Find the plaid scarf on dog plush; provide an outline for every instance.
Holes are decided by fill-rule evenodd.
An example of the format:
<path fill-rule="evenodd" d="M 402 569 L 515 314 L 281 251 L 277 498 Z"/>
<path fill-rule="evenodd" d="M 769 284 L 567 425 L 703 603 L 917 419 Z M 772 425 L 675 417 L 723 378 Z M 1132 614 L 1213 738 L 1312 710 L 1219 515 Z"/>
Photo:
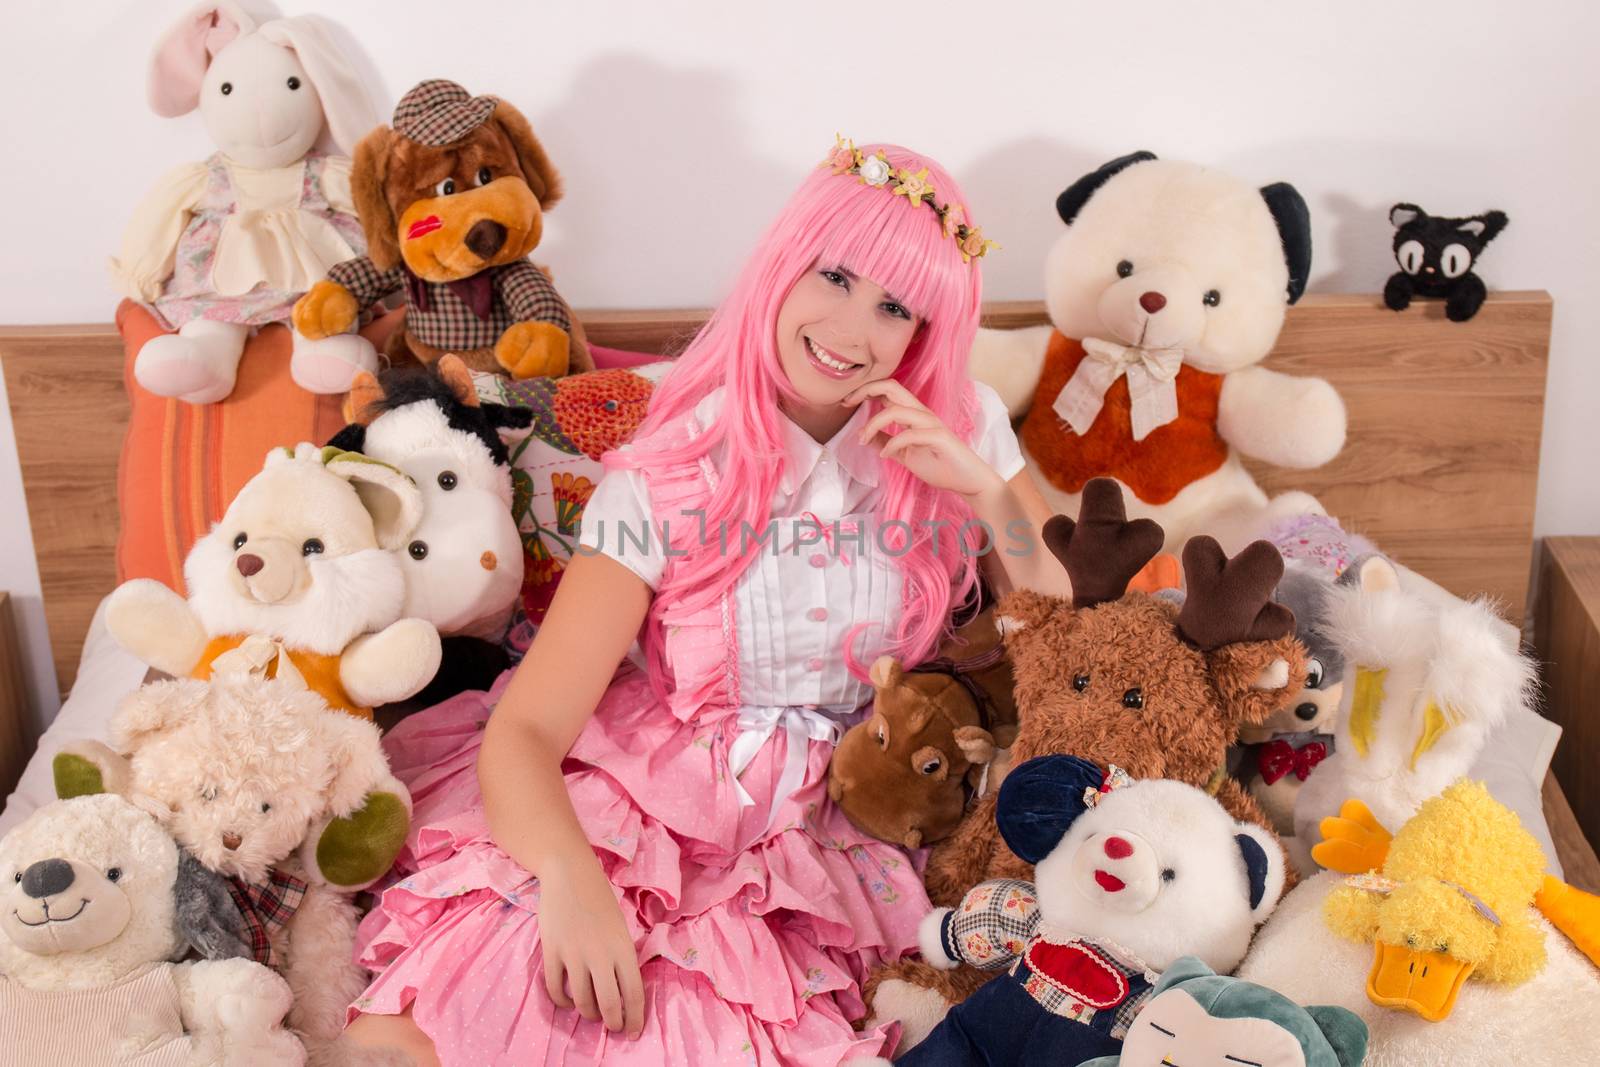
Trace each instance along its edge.
<path fill-rule="evenodd" d="M 272 932 L 283 927 L 297 911 L 308 888 L 307 881 L 273 868 L 262 885 L 251 885 L 236 877 L 227 878 L 228 889 L 241 914 L 254 961 L 275 969 L 279 964 L 271 945 L 270 936 Z"/>

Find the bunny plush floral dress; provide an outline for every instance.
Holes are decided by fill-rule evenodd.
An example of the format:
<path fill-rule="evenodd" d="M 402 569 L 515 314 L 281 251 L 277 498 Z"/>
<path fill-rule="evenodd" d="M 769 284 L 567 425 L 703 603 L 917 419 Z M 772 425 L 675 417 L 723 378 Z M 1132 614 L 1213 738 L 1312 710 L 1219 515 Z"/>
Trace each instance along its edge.
<path fill-rule="evenodd" d="M 902 609 L 898 566 L 874 535 L 840 536 L 875 529 L 880 460 L 855 440 L 868 415 L 864 404 L 831 441 L 820 445 L 785 419 L 787 460 L 773 506 L 775 535 L 725 596 L 699 610 L 665 610 L 665 650 L 675 681 L 663 703 L 640 670 L 625 662 L 564 762 L 574 808 L 612 883 L 641 960 L 647 1008 L 643 1034 L 633 1039 L 552 1004 L 544 988 L 537 881 L 491 841 L 474 766 L 482 729 L 509 676 L 488 693 L 464 694 L 404 721 L 386 740 L 390 760 L 416 801 L 412 833 L 392 881 L 361 927 L 360 959 L 378 974 L 350 1012 L 411 1013 L 446 1065 L 617 1064 L 831 1064 L 892 1049 L 887 1029 L 852 1030 L 865 1011 L 859 989 L 871 966 L 911 951 L 928 902 L 908 855 L 857 832 L 827 798 L 826 775 L 833 744 L 872 691 L 843 664 L 844 636 L 859 623 L 871 624 L 854 646 L 863 663 L 877 654 Z M 706 503 L 717 478 L 716 450 L 702 462 L 656 472 L 612 471 L 599 484 L 583 518 L 582 545 L 618 559 L 655 589 L 677 556 L 662 551 L 661 522 L 675 547 L 705 536 L 689 515 Z M 1003 405 L 988 387 L 976 385 L 973 448 L 1008 481 L 1024 466 Z M 718 389 L 665 434 L 677 442 L 711 424 L 724 400 Z"/>

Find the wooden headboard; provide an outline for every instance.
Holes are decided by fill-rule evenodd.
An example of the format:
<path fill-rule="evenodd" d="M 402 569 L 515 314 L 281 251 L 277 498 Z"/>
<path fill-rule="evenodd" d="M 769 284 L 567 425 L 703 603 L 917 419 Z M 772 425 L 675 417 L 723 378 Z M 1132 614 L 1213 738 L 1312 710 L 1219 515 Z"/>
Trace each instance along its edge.
<path fill-rule="evenodd" d="M 1340 390 L 1351 412 L 1348 444 L 1338 460 L 1314 472 L 1255 469 L 1270 493 L 1296 487 L 1311 491 L 1350 528 L 1367 535 L 1402 562 L 1458 594 L 1488 592 L 1502 599 L 1512 620 L 1521 620 L 1531 564 L 1532 530 L 1552 304 L 1547 292 L 1496 293 L 1469 324 L 1449 323 L 1438 304 L 1423 304 L 1396 315 L 1375 295 L 1309 295 L 1293 308 L 1269 366 L 1287 373 L 1324 376 Z M 0 328 L 0 362 L 8 390 L 57 674 L 63 693 L 70 687 L 93 609 L 115 584 L 118 455 L 128 418 L 121 338 L 107 325 Z M 679 346 L 706 318 L 703 311 L 597 311 L 580 314 L 592 341 L 611 347 L 659 353 Z M 1046 322 L 1042 304 L 991 304 L 985 322 L 1003 328 Z"/>

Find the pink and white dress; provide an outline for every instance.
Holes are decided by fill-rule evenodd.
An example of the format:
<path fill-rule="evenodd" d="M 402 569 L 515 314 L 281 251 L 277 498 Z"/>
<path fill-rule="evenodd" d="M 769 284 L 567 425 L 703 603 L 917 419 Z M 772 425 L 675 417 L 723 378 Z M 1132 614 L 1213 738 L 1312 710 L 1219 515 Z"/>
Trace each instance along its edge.
<path fill-rule="evenodd" d="M 773 505 L 775 550 L 763 547 L 729 593 L 704 609 L 666 612 L 666 653 L 677 682 L 664 704 L 635 665 L 624 663 L 563 767 L 574 808 L 612 883 L 641 959 L 647 1007 L 644 1033 L 634 1040 L 553 1005 L 543 987 L 538 882 L 492 842 L 484 818 L 475 767 L 481 730 L 509 677 L 487 694 L 464 694 L 405 721 L 385 739 L 390 761 L 415 798 L 414 826 L 393 881 L 361 926 L 360 959 L 379 974 L 350 1012 L 412 1013 L 446 1064 L 820 1064 L 890 1051 L 888 1028 L 854 1032 L 850 1022 L 865 1014 L 859 987 L 873 965 L 915 949 L 918 922 L 930 905 L 909 855 L 857 832 L 827 798 L 826 775 L 833 744 L 872 691 L 844 667 L 844 635 L 860 622 L 878 624 L 856 639 L 864 663 L 876 655 L 901 608 L 901 579 L 894 561 L 872 535 L 819 541 L 814 525 L 875 528 L 880 460 L 855 438 L 866 418 L 865 405 L 826 446 L 786 423 L 786 468 Z M 604 478 L 585 510 L 581 545 L 613 556 L 655 588 L 675 557 L 662 550 L 659 520 L 666 520 L 674 546 L 701 534 L 682 514 L 704 505 L 718 476 L 715 452 L 706 461 L 660 472 L 613 471 Z M 978 385 L 973 447 L 1008 480 L 1024 466 L 1003 405 L 987 386 Z M 667 434 L 694 434 L 712 422 L 723 402 L 719 389 Z"/>

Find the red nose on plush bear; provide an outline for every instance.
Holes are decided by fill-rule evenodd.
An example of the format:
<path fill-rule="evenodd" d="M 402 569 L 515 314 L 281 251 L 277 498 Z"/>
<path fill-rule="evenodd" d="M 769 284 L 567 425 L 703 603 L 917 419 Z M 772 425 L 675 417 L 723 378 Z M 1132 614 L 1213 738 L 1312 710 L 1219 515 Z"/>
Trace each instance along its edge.
<path fill-rule="evenodd" d="M 1139 299 L 1140 306 L 1147 312 L 1153 314 L 1163 309 L 1167 301 L 1164 295 L 1158 292 L 1150 291 L 1142 294 Z"/>
<path fill-rule="evenodd" d="M 1119 837 L 1112 836 L 1106 839 L 1103 847 L 1107 856 L 1115 861 L 1126 858 L 1132 854 L 1134 850 L 1130 843 Z"/>
<path fill-rule="evenodd" d="M 264 566 L 264 561 L 259 557 L 253 554 L 244 554 L 236 557 L 236 566 L 241 575 L 248 577 L 260 572 Z"/>

